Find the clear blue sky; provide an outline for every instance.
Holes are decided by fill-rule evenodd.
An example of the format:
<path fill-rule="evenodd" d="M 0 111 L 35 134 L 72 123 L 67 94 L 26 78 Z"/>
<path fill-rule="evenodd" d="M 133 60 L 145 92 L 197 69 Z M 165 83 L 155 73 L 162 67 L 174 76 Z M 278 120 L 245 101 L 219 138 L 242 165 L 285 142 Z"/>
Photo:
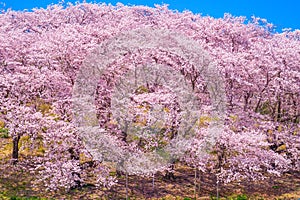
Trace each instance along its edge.
<path fill-rule="evenodd" d="M 252 15 L 266 19 L 277 27 L 277 32 L 284 28 L 300 29 L 300 0 L 226 0 L 96 0 L 96 2 L 112 3 L 114 6 L 118 1 L 126 5 L 143 5 L 154 6 L 154 4 L 160 4 L 165 3 L 170 5 L 168 8 L 181 11 L 185 9 L 190 10 L 195 13 L 200 13 L 204 16 L 208 15 L 216 18 L 223 17 L 224 13 L 230 13 L 235 16 L 245 16 L 249 19 Z M 14 10 L 22 10 L 27 9 L 29 10 L 35 7 L 46 7 L 46 5 L 59 2 L 59 0 L 0 0 L 5 4 L 5 8 L 10 8 Z M 71 2 L 76 2 L 76 0 L 68 0 Z M 90 2 L 93 0 L 86 0 L 86 2 Z"/>

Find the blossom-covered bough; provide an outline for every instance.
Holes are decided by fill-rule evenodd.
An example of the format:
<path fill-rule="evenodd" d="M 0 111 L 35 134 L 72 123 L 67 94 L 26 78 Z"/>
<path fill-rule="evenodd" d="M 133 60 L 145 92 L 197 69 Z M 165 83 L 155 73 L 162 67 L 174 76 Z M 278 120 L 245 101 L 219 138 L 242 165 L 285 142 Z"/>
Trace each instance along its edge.
<path fill-rule="evenodd" d="M 74 116 L 86 145 L 87 149 L 91 152 L 95 159 L 114 161 L 120 164 L 120 169 L 132 174 L 152 174 L 165 168 L 172 160 L 181 158 L 186 152 L 198 130 L 198 122 L 205 109 L 201 105 L 199 90 L 200 84 L 206 83 L 209 93 L 211 118 L 213 119 L 201 151 L 208 151 L 215 143 L 222 130 L 225 116 L 225 94 L 221 77 L 212 61 L 204 50 L 198 46 L 196 41 L 191 40 L 180 34 L 166 29 L 148 29 L 140 29 L 120 34 L 104 42 L 92 52 L 85 62 L 78 75 L 73 90 Z M 121 147 L 118 143 L 112 143 L 108 131 L 98 125 L 97 112 L 95 104 L 97 85 L 101 76 L 105 76 L 110 67 L 114 67 L 115 72 L 110 74 L 111 87 L 102 83 L 102 90 L 108 90 L 107 101 L 111 101 L 111 108 L 105 108 L 110 114 L 109 122 L 116 121 L 117 128 L 124 136 L 123 141 L 128 142 L 129 138 L 150 143 L 146 149 L 156 149 L 146 153 L 134 148 L 139 145 L 135 143 L 130 146 Z M 178 59 L 185 65 L 167 63 L 169 59 Z M 141 108 L 145 108 L 142 113 L 136 113 Z M 130 56 L 137 57 L 134 59 L 125 59 Z M 170 116 L 164 116 L 163 112 L 168 112 Z M 143 115 L 148 115 L 142 120 Z M 160 137 L 168 141 L 162 141 Z"/>

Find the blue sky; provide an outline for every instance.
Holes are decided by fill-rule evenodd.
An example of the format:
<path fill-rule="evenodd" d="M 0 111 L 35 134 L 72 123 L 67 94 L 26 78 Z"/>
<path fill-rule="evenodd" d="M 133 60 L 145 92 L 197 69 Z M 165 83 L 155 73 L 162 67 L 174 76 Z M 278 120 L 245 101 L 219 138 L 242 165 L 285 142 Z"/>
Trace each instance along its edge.
<path fill-rule="evenodd" d="M 110 3 L 114 5 L 118 2 L 120 2 L 126 5 L 143 5 L 154 6 L 154 4 L 160 4 L 164 3 L 169 4 L 169 8 L 172 9 L 182 11 L 185 9 L 190 10 L 195 13 L 200 13 L 204 16 L 208 15 L 216 18 L 223 17 L 224 13 L 230 13 L 235 16 L 246 16 L 249 20 L 251 16 L 254 16 L 264 18 L 268 20 L 268 22 L 273 23 L 277 27 L 276 30 L 279 31 L 284 28 L 300 29 L 300 0 L 284 0 L 286 1 L 278 0 L 175 0 L 106 0 L 96 0 L 96 2 Z M 59 0 L 0 0 L 5 4 L 5 8 L 10 8 L 14 10 L 22 10 L 27 9 L 29 10 L 35 7 L 45 7 L 50 4 L 59 2 Z M 69 0 L 69 2 L 75 2 L 79 0 Z M 86 0 L 89 2 L 92 0 Z"/>

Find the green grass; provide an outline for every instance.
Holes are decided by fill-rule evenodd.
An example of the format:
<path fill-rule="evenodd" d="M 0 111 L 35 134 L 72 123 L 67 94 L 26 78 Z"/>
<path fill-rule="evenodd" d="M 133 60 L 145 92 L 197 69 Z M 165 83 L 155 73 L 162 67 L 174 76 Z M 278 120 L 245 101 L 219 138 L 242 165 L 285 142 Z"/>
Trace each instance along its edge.
<path fill-rule="evenodd" d="M 14 196 L 9 198 L 11 199 L 9 200 L 46 200 L 46 198 L 32 197 L 20 197 Z"/>
<path fill-rule="evenodd" d="M 9 131 L 7 128 L 0 128 L 0 138 L 9 138 L 9 133 L 8 135 Z"/>
<path fill-rule="evenodd" d="M 0 192 L 0 199 L 3 200 L 47 200 L 47 198 L 41 198 L 33 196 L 34 197 L 23 197 L 12 195 L 12 196 L 8 194 L 7 193 L 5 190 L 4 192 Z"/>
<path fill-rule="evenodd" d="M 210 199 L 215 200 L 222 200 L 220 199 L 225 200 L 246 200 L 250 199 L 246 196 L 248 195 L 243 194 L 240 194 L 238 195 L 229 196 L 225 197 L 220 197 L 218 198 L 214 196 L 211 196 Z"/>
<path fill-rule="evenodd" d="M 238 195 L 236 199 L 237 200 L 247 200 L 248 199 L 246 195 L 242 194 L 243 195 Z"/>

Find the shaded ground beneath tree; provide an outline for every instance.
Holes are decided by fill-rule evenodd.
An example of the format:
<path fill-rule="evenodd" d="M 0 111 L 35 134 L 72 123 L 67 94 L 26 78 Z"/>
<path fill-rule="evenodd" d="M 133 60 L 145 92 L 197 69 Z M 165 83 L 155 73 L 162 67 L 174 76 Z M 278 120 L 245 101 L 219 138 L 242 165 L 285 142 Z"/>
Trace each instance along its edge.
<path fill-rule="evenodd" d="M 129 176 L 129 193 L 131 197 L 137 197 L 140 199 L 162 198 L 168 196 L 174 200 L 176 196 L 194 198 L 195 196 L 195 172 L 192 168 L 182 165 L 177 165 L 174 173 L 175 179 L 167 180 L 162 174 L 158 174 L 155 176 L 154 189 L 152 183 L 152 178 L 145 178 L 134 176 Z M 270 177 L 266 180 L 254 182 L 246 181 L 230 183 L 226 185 L 223 184 L 219 186 L 219 191 L 220 197 L 227 198 L 243 194 L 247 196 L 251 199 L 296 199 L 300 198 L 300 172 L 295 171 L 287 173 L 280 177 Z M 209 199 L 217 196 L 217 190 L 216 177 L 212 174 L 201 174 L 201 177 L 198 173 L 196 181 L 196 195 L 197 199 Z M 122 199 L 126 194 L 125 181 L 124 177 L 119 178 L 119 183 L 106 193 L 106 196 L 110 199 Z"/>
<path fill-rule="evenodd" d="M 58 199 L 125 199 L 126 193 L 125 181 L 125 176 L 122 175 L 118 177 L 118 183 L 110 189 L 98 189 L 91 185 L 85 185 L 84 187 L 75 189 L 68 192 L 63 191 L 57 192 L 47 192 L 43 186 L 33 186 L 34 176 L 30 175 L 22 166 L 22 162 L 15 166 L 5 163 L 1 160 L 0 171 L 0 199 L 9 199 L 9 197 L 40 197 Z M 154 181 L 154 189 L 152 183 L 152 177 L 146 178 L 135 176 L 129 176 L 128 180 L 129 184 L 128 193 L 131 199 L 183 199 L 194 198 L 195 193 L 194 174 L 194 170 L 188 166 L 176 164 L 174 175 L 175 179 L 166 179 L 161 173 L 156 175 Z M 221 185 L 219 188 L 220 197 L 224 199 L 237 196 L 242 194 L 247 195 L 248 199 L 300 199 L 300 171 L 287 173 L 280 177 L 269 178 L 263 181 L 257 182 L 250 182 L 244 181 L 240 183 L 234 182 L 227 185 Z M 197 178 L 197 184 L 196 193 L 197 199 L 210 199 L 217 196 L 216 179 L 213 174 L 203 174 Z"/>

